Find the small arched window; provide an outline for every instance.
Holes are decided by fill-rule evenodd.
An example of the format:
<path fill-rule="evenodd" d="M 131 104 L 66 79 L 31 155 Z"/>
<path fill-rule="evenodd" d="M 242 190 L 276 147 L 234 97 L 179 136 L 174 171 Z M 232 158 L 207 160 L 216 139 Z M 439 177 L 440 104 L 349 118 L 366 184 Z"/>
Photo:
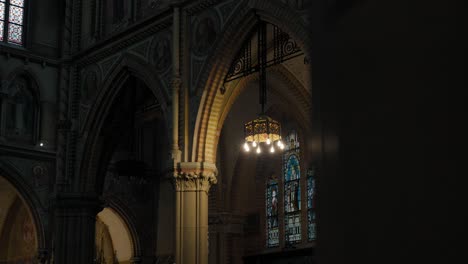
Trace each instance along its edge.
<path fill-rule="evenodd" d="M 23 45 L 24 33 L 25 0 L 0 0 L 0 41 L 18 45 Z"/>

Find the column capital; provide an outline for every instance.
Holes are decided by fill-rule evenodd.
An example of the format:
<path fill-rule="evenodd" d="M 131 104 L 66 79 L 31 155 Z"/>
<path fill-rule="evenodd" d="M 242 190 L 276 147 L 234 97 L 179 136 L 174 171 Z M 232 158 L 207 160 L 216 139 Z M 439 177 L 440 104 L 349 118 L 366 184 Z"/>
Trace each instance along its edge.
<path fill-rule="evenodd" d="M 207 193 L 212 184 L 217 184 L 217 170 L 216 165 L 212 163 L 200 162 L 179 162 L 174 169 L 173 177 L 173 181 L 176 191 L 203 191 Z"/>

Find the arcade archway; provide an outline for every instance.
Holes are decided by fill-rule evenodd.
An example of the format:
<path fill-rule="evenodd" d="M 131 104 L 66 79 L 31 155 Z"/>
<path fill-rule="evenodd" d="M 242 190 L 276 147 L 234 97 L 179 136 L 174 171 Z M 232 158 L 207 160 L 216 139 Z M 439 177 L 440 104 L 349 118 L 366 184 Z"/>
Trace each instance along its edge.
<path fill-rule="evenodd" d="M 37 228 L 29 206 L 16 188 L 5 178 L 0 175 L 0 251 L 0 263 L 35 263 L 37 258 L 38 246 Z"/>

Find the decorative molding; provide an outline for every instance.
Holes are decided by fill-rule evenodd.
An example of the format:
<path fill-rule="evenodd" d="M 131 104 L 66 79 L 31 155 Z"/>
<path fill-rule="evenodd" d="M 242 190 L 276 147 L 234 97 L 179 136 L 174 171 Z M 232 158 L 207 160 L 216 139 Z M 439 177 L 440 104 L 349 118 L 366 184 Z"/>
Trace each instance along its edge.
<path fill-rule="evenodd" d="M 45 66 L 55 67 L 57 68 L 60 66 L 61 60 L 60 60 L 56 58 L 47 57 L 42 55 L 38 55 L 24 49 L 15 47 L 9 47 L 5 45 L 0 45 L 0 54 L 4 54 L 5 57 L 9 58 L 14 57 L 18 59 L 26 60 L 30 62 L 39 64 Z"/>
<path fill-rule="evenodd" d="M 175 168 L 173 176 L 173 181 L 176 191 L 182 192 L 189 191 L 203 191 L 208 194 L 209 189 L 211 185 L 217 183 L 217 170 L 216 165 L 212 163 L 198 162 L 182 162 L 177 164 L 177 168 Z"/>
<path fill-rule="evenodd" d="M 220 2 L 220 0 L 203 0 L 205 1 L 200 1 L 195 3 L 191 6 L 187 7 L 186 10 L 188 15 L 192 15 L 198 13 L 202 11 L 210 8 Z"/>
<path fill-rule="evenodd" d="M 50 179 L 48 169 L 46 165 L 44 164 L 34 164 L 32 168 L 32 173 L 34 181 L 34 184 L 36 188 L 40 188 L 47 187 L 48 184 Z"/>
<path fill-rule="evenodd" d="M 190 88 L 191 86 L 191 91 L 189 92 L 194 93 L 195 91 L 196 85 L 198 81 L 199 77 L 200 74 L 204 64 L 205 60 L 201 59 L 193 58 L 192 56 L 191 65 L 191 83 Z"/>
<path fill-rule="evenodd" d="M 210 52 L 215 42 L 221 31 L 221 23 L 222 19 L 219 14 L 216 10 L 208 9 L 208 10 L 196 16 L 192 16 L 190 20 L 191 22 L 191 26 L 190 30 L 191 34 L 190 39 L 192 44 L 191 49 L 192 54 L 198 57 L 206 57 Z"/>
<path fill-rule="evenodd" d="M 8 157 L 14 156 L 23 158 L 48 161 L 53 160 L 55 160 L 56 156 L 56 154 L 54 151 L 39 149 L 35 147 L 23 147 L 16 145 L 14 145 L 0 144 L 0 158 L 2 154 Z"/>
<path fill-rule="evenodd" d="M 107 59 L 106 59 L 99 63 L 99 66 L 101 69 L 103 79 L 105 79 L 109 73 L 113 68 L 113 67 L 116 63 L 121 55 L 122 54 L 117 54 Z"/>
<path fill-rule="evenodd" d="M 233 0 L 229 1 L 222 3 L 216 7 L 219 11 L 221 15 L 222 19 L 222 25 L 223 27 L 234 12 L 235 8 L 238 6 L 241 1 L 236 0 Z"/>
<path fill-rule="evenodd" d="M 148 56 L 150 57 L 148 59 L 150 63 L 154 65 L 156 71 L 160 74 L 169 71 L 172 65 L 172 40 L 171 31 L 167 30 L 156 35 L 152 40 Z"/>
<path fill-rule="evenodd" d="M 150 42 L 149 40 L 145 40 L 145 41 L 138 43 L 133 46 L 129 48 L 128 52 L 136 55 L 147 61 L 148 53 Z"/>
<path fill-rule="evenodd" d="M 87 65 L 95 63 L 124 50 L 132 45 L 148 38 L 168 27 L 172 24 L 172 18 L 168 13 L 164 18 L 150 19 L 134 25 L 119 33 L 113 35 L 91 47 L 76 54 L 73 59 L 79 67 L 84 67 Z"/>

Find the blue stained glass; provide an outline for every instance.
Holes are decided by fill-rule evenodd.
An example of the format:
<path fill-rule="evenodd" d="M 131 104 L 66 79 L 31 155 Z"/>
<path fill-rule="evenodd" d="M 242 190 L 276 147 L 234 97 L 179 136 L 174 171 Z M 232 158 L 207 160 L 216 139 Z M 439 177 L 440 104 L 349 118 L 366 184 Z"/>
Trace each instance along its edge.
<path fill-rule="evenodd" d="M 315 208 L 315 202 L 314 198 L 315 192 L 315 179 L 312 177 L 308 177 L 307 182 L 307 205 L 308 209 Z"/>
<path fill-rule="evenodd" d="M 278 185 L 276 180 L 270 180 L 267 186 L 266 200 L 267 218 L 267 246 L 270 247 L 279 246 L 279 241 L 278 206 Z"/>
<path fill-rule="evenodd" d="M 267 197 L 267 214 L 269 217 L 278 215 L 278 185 L 276 184 L 272 184 L 268 186 Z"/>
<path fill-rule="evenodd" d="M 301 195 L 300 178 L 301 174 L 300 165 L 300 152 L 298 136 L 296 132 L 292 131 L 285 139 L 285 143 L 286 147 L 283 155 L 284 191 L 284 201 L 285 223 L 285 238 L 287 243 L 297 243 L 301 241 Z"/>
<path fill-rule="evenodd" d="M 5 20 L 5 4 L 0 2 L 0 20 Z M 3 37 L 3 34 L 2 35 Z"/>
<path fill-rule="evenodd" d="M 308 236 L 309 240 L 315 240 L 316 238 L 316 223 L 315 218 L 316 220 L 316 215 L 314 211 L 313 210 L 309 210 L 308 215 Z"/>
<path fill-rule="evenodd" d="M 315 205 L 316 186 L 315 177 L 315 172 L 313 169 L 309 169 L 307 173 L 307 204 L 308 212 L 307 217 L 308 221 L 308 240 L 311 241 L 316 239 L 316 223 L 315 218 L 316 220 Z"/>
<path fill-rule="evenodd" d="M 3 27 L 4 29 L 4 22 L 2 21 L 0 21 L 0 41 L 3 41 L 3 32 L 4 34 L 3 30 L 4 31 Z"/>
<path fill-rule="evenodd" d="M 297 156 L 293 154 L 294 155 L 289 156 L 288 160 L 286 164 L 285 177 L 285 181 L 289 181 L 296 180 L 300 178 L 300 168 L 299 161 Z"/>
<path fill-rule="evenodd" d="M 285 231 L 286 239 L 287 243 L 296 243 L 301 241 L 301 228 L 300 213 L 297 213 L 293 214 L 289 214 L 285 216 Z"/>

